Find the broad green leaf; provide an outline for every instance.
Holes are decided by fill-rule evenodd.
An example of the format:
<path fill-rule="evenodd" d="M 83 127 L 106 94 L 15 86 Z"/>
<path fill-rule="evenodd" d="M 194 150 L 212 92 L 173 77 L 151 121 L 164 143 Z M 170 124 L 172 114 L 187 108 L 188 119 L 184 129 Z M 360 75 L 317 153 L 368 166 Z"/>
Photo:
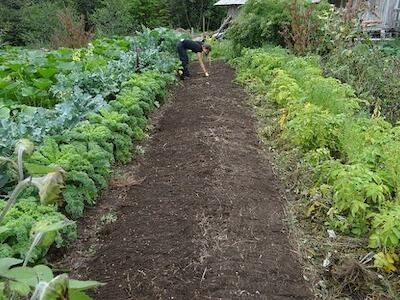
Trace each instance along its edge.
<path fill-rule="evenodd" d="M 52 84 L 53 86 L 53 81 L 49 79 L 43 78 L 39 78 L 41 79 L 34 79 L 33 82 L 34 86 L 39 89 L 42 90 L 47 90 L 49 89 Z"/>
<path fill-rule="evenodd" d="M 11 282 L 9 283 L 10 289 L 11 291 L 15 291 L 17 293 L 21 296 L 28 296 L 31 291 L 31 290 L 30 286 L 25 283 L 21 282 Z"/>
<path fill-rule="evenodd" d="M 70 290 L 69 296 L 69 300 L 91 300 L 92 298 L 88 296 L 85 292 L 81 291 L 77 291 L 71 292 Z"/>
<path fill-rule="evenodd" d="M 103 55 L 105 53 L 104 49 L 100 48 L 96 48 L 93 50 L 93 54 L 94 53 L 98 55 Z"/>
<path fill-rule="evenodd" d="M 0 234 L 6 233 L 6 232 L 10 231 L 10 228 L 7 226 L 0 226 Z"/>
<path fill-rule="evenodd" d="M 38 69 L 38 73 L 44 78 L 48 79 L 50 78 L 57 73 L 57 69 L 53 67 L 50 67 L 46 68 L 40 68 Z"/>
<path fill-rule="evenodd" d="M 73 51 L 71 48 L 59 48 L 57 51 L 57 53 L 58 59 L 63 60 L 70 60 L 72 59 Z"/>
<path fill-rule="evenodd" d="M 37 92 L 37 91 L 34 87 L 28 86 L 23 88 L 22 87 L 21 94 L 24 97 L 30 97 L 34 96 Z"/>
<path fill-rule="evenodd" d="M 75 290 L 86 290 L 91 288 L 95 288 L 100 286 L 104 286 L 105 284 L 95 281 L 84 281 L 74 280 L 72 278 L 69 282 L 69 288 Z"/>
<path fill-rule="evenodd" d="M 87 61 L 85 65 L 85 68 L 90 71 L 92 71 L 100 67 L 107 65 L 107 61 L 105 59 L 97 58 L 96 59 L 92 59 Z"/>
<path fill-rule="evenodd" d="M 70 71 L 74 70 L 75 66 L 75 62 L 58 62 L 57 65 L 58 69 L 62 70 L 63 71 Z"/>
<path fill-rule="evenodd" d="M 0 261 L 0 273 L 2 274 L 10 269 L 10 267 L 20 264 L 23 262 L 21 259 L 11 258 L 1 258 Z M 1 226 L 0 229 L 1 231 L 1 228 L 7 228 L 8 231 L 8 228 L 4 226 Z"/>
<path fill-rule="evenodd" d="M 8 79 L 1 79 L 0 82 L 0 89 L 4 89 L 5 88 L 13 82 Z"/>
<path fill-rule="evenodd" d="M 28 106 L 23 106 L 21 110 L 24 114 L 32 116 L 32 115 L 36 114 L 38 109 L 36 107 Z"/>
<path fill-rule="evenodd" d="M 37 265 L 33 267 L 34 270 L 37 274 L 40 281 L 43 281 L 50 282 L 54 277 L 52 270 L 47 266 L 45 265 Z"/>
<path fill-rule="evenodd" d="M 35 287 L 38 282 L 37 275 L 35 271 L 31 268 L 27 267 L 16 267 L 12 269 L 11 269 L 4 273 L 4 276 L 12 280 L 20 282 L 27 284 L 32 287 Z"/>
<path fill-rule="evenodd" d="M 5 107 L 0 107 L 0 119 L 9 119 L 11 110 L 9 108 Z"/>
<path fill-rule="evenodd" d="M 27 65 L 29 66 L 25 66 L 24 73 L 32 75 L 36 73 L 37 72 L 37 68 L 33 65 Z"/>
<path fill-rule="evenodd" d="M 22 82 L 23 81 L 18 81 L 14 82 L 10 81 L 8 85 L 3 88 L 3 89 L 9 93 L 16 90 L 20 85 Z"/>
<path fill-rule="evenodd" d="M 12 70 L 16 72 L 18 72 L 22 71 L 25 66 L 25 64 L 17 63 L 10 63 L 6 65 L 8 66 L 6 67 L 8 67 Z"/>

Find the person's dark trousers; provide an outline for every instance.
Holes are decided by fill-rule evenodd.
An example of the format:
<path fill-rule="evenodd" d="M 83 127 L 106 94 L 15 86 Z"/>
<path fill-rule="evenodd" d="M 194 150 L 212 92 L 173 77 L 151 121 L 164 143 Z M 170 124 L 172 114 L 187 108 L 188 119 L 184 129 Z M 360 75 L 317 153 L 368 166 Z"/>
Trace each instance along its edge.
<path fill-rule="evenodd" d="M 187 51 L 184 47 L 182 42 L 180 40 L 177 45 L 177 50 L 179 57 L 180 61 L 181 59 L 183 70 L 183 77 L 189 77 L 190 75 L 188 65 L 189 67 L 189 60 L 188 56 Z"/>

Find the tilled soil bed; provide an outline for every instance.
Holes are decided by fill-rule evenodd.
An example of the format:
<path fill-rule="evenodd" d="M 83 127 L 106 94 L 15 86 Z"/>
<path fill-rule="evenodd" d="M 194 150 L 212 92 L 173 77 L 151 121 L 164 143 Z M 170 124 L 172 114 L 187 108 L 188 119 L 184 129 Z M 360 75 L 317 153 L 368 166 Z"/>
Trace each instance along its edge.
<path fill-rule="evenodd" d="M 95 279 L 108 284 L 91 294 L 97 299 L 313 299 L 305 281 L 295 253 L 291 247 L 284 221 L 285 200 L 280 194 L 280 182 L 273 174 L 271 167 L 256 134 L 257 121 L 247 103 L 243 89 L 233 84 L 234 71 L 223 62 L 214 62 L 210 68 L 211 78 L 195 75 L 176 89 L 172 99 L 153 116 L 154 128 L 150 138 L 143 145 L 144 155 L 119 171 L 123 174 L 111 182 L 111 187 L 103 196 L 98 206 L 89 210 L 86 218 L 80 222 L 81 233 L 78 240 L 65 260 L 75 276 Z M 96 231 L 100 217 L 113 208 L 118 220 Z M 194 66 L 192 72 L 200 71 Z M 108 223 L 105 216 L 102 223 Z"/>

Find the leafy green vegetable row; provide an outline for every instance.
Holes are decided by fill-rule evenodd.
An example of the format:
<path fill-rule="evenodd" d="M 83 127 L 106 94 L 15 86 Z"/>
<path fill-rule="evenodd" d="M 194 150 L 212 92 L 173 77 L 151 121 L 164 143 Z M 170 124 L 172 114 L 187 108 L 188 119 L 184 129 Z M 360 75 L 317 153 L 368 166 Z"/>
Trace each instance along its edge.
<path fill-rule="evenodd" d="M 121 84 L 129 79 L 136 71 L 157 70 L 163 73 L 173 72 L 178 63 L 174 47 L 180 35 L 173 31 L 163 28 L 151 30 L 144 28 L 142 32 L 132 37 L 95 40 L 87 48 L 79 49 L 71 49 L 63 48 L 50 52 L 11 48 L 0 50 L 0 155 L 10 155 L 16 141 L 22 138 L 28 138 L 37 143 L 41 143 L 44 136 L 55 135 L 67 129 L 75 127 L 77 123 L 84 119 L 88 113 L 104 108 L 120 92 Z"/>
<path fill-rule="evenodd" d="M 71 299 L 89 299 L 83 290 L 99 286 L 98 282 L 80 282 L 72 280 L 65 274 L 54 277 L 51 270 L 43 264 L 28 268 L 27 264 L 43 259 L 50 247 L 54 244 L 58 247 L 66 246 L 76 238 L 76 225 L 65 217 L 75 219 L 81 217 L 86 205 L 94 205 L 100 192 L 106 188 L 113 163 L 126 163 L 133 158 L 134 142 L 144 138 L 148 114 L 164 100 L 167 86 L 176 80 L 174 73 L 177 65 L 174 50 L 178 35 L 167 29 L 150 30 L 145 29 L 143 33 L 137 35 L 134 39 L 105 39 L 93 49 L 75 50 L 73 60 L 76 68 L 67 72 L 55 73 L 55 80 L 49 90 L 59 103 L 52 108 L 36 107 L 0 100 L 0 151 L 0 190 L 4 201 L 0 201 L 0 278 L 0 299 L 18 299 L 31 295 L 36 299 L 50 299 L 48 295 L 64 297 L 68 294 Z M 30 52 L 12 49 L 5 56 L 0 52 L 0 60 L 10 65 L 11 52 L 20 51 L 24 55 Z M 1 68 L 7 80 L 13 80 L 11 67 Z M 27 137 L 39 144 L 35 151 L 32 142 L 20 137 Z M 43 73 L 31 66 L 29 70 L 37 75 Z M 11 147 L 17 141 L 14 154 L 9 158 Z M 23 64 L 18 67 L 22 71 L 29 66 Z M 72 53 L 67 48 L 58 52 Z M 21 82 L 29 82 L 28 78 L 20 78 Z M 94 58 L 88 63 L 89 57 Z"/>
<path fill-rule="evenodd" d="M 80 49 L 76 50 L 68 48 L 61 48 L 53 51 L 47 52 L 39 50 L 28 50 L 21 48 L 6 48 L 0 52 L 0 97 L 8 101 L 12 101 L 16 103 L 45 107 L 52 107 L 62 99 L 57 98 L 57 94 L 50 89 L 58 82 L 61 75 L 67 75 L 75 71 L 83 72 L 86 71 L 94 71 L 101 66 L 105 66 L 109 60 L 120 60 L 124 54 L 131 50 L 130 40 L 123 38 L 117 38 L 113 40 L 106 39 L 94 41 L 88 48 Z"/>
<path fill-rule="evenodd" d="M 99 192 L 107 187 L 107 180 L 111 172 L 111 165 L 115 162 L 126 163 L 132 159 L 133 141 L 144 139 L 144 130 L 147 125 L 147 115 L 162 102 L 165 96 L 166 85 L 173 83 L 176 78 L 170 74 L 163 74 L 157 71 L 148 71 L 144 73 L 133 75 L 124 85 L 121 92 L 116 99 L 110 102 L 108 107 L 88 115 L 87 120 L 80 122 L 74 129 L 68 130 L 59 135 L 45 138 L 44 142 L 24 164 L 28 174 L 36 176 L 46 174 L 50 168 L 61 167 L 65 172 L 65 187 L 62 192 L 62 201 L 56 198 L 46 206 L 41 205 L 35 197 L 37 193 L 34 188 L 27 190 L 15 206 L 11 208 L 0 228 L 0 257 L 24 257 L 32 241 L 30 233 L 34 225 L 38 222 L 52 220 L 56 222 L 66 218 L 56 210 L 62 208 L 70 218 L 76 219 L 82 216 L 85 205 L 94 205 Z M 58 246 L 64 245 L 76 237 L 75 226 L 68 226 L 60 232 L 54 240 Z M 35 261 L 44 255 L 52 243 L 39 245 L 32 256 Z"/>
<path fill-rule="evenodd" d="M 288 143 L 297 146 L 304 154 L 304 164 L 307 170 L 312 170 L 312 185 L 309 189 L 309 213 L 326 219 L 326 225 L 345 234 L 369 237 L 369 247 L 377 250 L 375 256 L 375 266 L 390 271 L 394 271 L 399 260 L 397 255 L 400 244 L 400 127 L 392 125 L 379 117 L 370 117 L 361 109 L 366 101 L 357 98 L 352 88 L 348 85 L 340 83 L 337 79 L 323 77 L 317 59 L 308 57 L 304 58 L 297 57 L 280 48 L 263 48 L 243 51 L 241 56 L 233 60 L 238 72 L 237 81 L 246 85 L 250 91 L 258 95 L 264 104 L 272 100 L 281 107 L 279 121 L 281 138 Z"/>

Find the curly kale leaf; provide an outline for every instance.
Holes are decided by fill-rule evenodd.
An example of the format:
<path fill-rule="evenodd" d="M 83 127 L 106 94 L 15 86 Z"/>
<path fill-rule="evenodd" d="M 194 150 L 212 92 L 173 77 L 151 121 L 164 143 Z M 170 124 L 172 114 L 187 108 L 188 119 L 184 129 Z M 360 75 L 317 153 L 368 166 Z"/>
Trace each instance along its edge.
<path fill-rule="evenodd" d="M 114 156 L 102 148 L 97 144 L 93 142 L 85 143 L 76 142 L 74 144 L 79 152 L 83 155 L 82 156 L 92 164 L 94 172 L 88 174 L 90 178 L 94 180 L 96 184 L 101 188 L 99 189 L 105 189 L 107 186 L 107 179 L 111 173 L 111 164 L 114 160 Z"/>
<path fill-rule="evenodd" d="M 139 127 L 136 127 L 134 131 L 134 136 L 136 140 L 140 141 L 144 139 L 145 138 L 145 134 L 143 130 Z"/>
<path fill-rule="evenodd" d="M 146 93 L 146 97 L 141 100 L 146 100 L 149 102 L 154 102 L 157 98 L 161 96 L 161 90 L 163 90 L 163 87 L 159 80 L 157 80 L 158 76 L 156 72 L 149 71 L 142 74 L 136 74 L 128 81 L 123 85 L 124 88 L 135 87 L 139 87 L 142 91 Z"/>
<path fill-rule="evenodd" d="M 112 142 L 114 146 L 114 155 L 116 160 L 125 163 L 131 160 L 132 144 L 132 139 L 136 132 L 132 130 L 128 124 L 130 119 L 126 114 L 121 114 L 115 111 L 102 110 L 99 114 L 92 114 L 88 116 L 89 120 L 93 123 L 97 123 L 98 126 L 106 126 L 112 133 Z"/>
<path fill-rule="evenodd" d="M 0 257 L 17 257 L 24 258 L 32 242 L 30 232 L 35 223 L 42 221 L 52 221 L 56 222 L 66 220 L 66 217 L 62 214 L 56 211 L 54 207 L 40 205 L 35 198 L 29 198 L 27 199 L 21 199 L 17 204 L 12 207 L 4 219 L 0 227 L 0 240 L 2 245 L 0 249 Z M 67 245 L 68 243 L 76 238 L 76 225 L 70 225 L 63 229 L 58 233 L 55 241 L 57 246 L 60 247 Z M 35 250 L 33 257 L 34 261 L 42 257 L 46 254 L 48 247 L 40 244 Z"/>
<path fill-rule="evenodd" d="M 155 106 L 143 101 L 141 101 L 140 100 L 139 105 L 142 109 L 144 111 L 145 115 L 148 115 L 154 110 Z"/>
<path fill-rule="evenodd" d="M 65 141 L 71 142 L 76 141 L 89 143 L 90 142 L 95 142 L 105 150 L 110 153 L 113 153 L 113 147 L 111 143 L 112 139 L 112 132 L 105 126 L 96 124 L 92 124 L 88 121 L 84 121 L 79 124 L 76 128 L 67 132 L 63 135 Z"/>
<path fill-rule="evenodd" d="M 137 118 L 137 121 L 138 127 L 144 130 L 147 127 L 148 121 L 145 117 L 140 117 L 142 118 Z"/>
<path fill-rule="evenodd" d="M 133 132 L 129 125 L 130 117 L 125 114 L 121 114 L 116 111 L 102 110 L 97 114 L 92 114 L 88 115 L 88 118 L 91 123 L 107 126 L 106 127 L 114 133 L 120 133 L 125 134 L 129 136 L 133 136 Z"/>
<path fill-rule="evenodd" d="M 58 145 L 54 139 L 50 138 L 46 138 L 41 148 L 33 154 L 29 161 L 34 163 L 41 164 L 48 166 L 59 166 L 63 168 L 66 172 L 73 170 L 77 171 L 81 171 L 89 173 L 93 173 L 94 171 L 92 164 L 82 156 L 74 145 Z"/>
<path fill-rule="evenodd" d="M 116 160 L 121 162 L 124 163 L 131 161 L 133 154 L 132 155 L 133 146 L 132 139 L 128 136 L 120 134 L 116 134 L 115 136 L 114 143 L 116 147 L 115 152 L 115 156 Z"/>
<path fill-rule="evenodd" d="M 95 200 L 97 196 L 98 195 L 96 186 L 94 182 L 85 172 L 72 170 L 66 174 L 66 180 L 67 184 L 73 186 L 77 189 L 82 190 L 84 197 L 85 195 L 85 199 L 84 199 L 87 204 L 91 205 L 95 204 Z"/>
<path fill-rule="evenodd" d="M 74 187 L 75 186 L 67 186 L 63 194 L 65 205 L 65 210 L 68 215 L 74 220 L 79 218 L 83 215 L 85 204 L 84 205 L 85 199 L 85 195 L 82 189 Z"/>

